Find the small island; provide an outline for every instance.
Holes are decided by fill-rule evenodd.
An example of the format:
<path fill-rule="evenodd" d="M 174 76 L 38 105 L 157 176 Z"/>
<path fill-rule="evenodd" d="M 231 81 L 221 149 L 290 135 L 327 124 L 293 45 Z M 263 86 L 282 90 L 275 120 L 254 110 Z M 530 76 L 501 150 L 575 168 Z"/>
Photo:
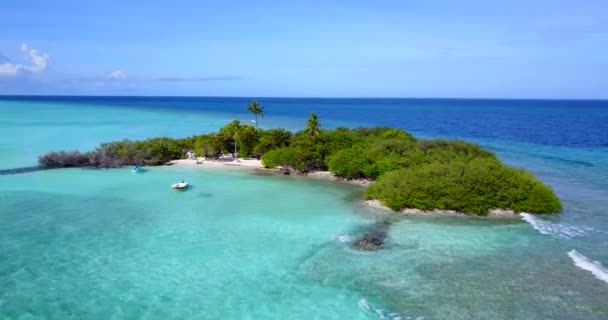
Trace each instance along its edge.
<path fill-rule="evenodd" d="M 236 120 L 229 123 L 218 132 L 176 139 L 163 137 L 137 141 L 124 140 L 101 144 L 96 150 L 84 153 L 59 151 L 49 153 L 39 157 L 39 164 L 46 168 L 77 167 L 92 167 L 109 168 L 134 165 L 164 165 L 175 159 L 184 159 L 185 150 L 192 150 L 210 160 L 230 153 L 234 157 L 261 159 L 263 165 L 268 168 L 279 168 L 286 173 L 294 172 L 300 174 L 322 171 L 328 171 L 335 176 L 347 180 L 366 180 L 371 182 L 363 194 L 367 199 L 381 202 L 385 206 L 396 211 L 416 209 L 423 210 L 442 210 L 481 215 L 486 215 L 493 210 L 499 209 L 511 212 L 552 213 L 562 211 L 562 204 L 552 189 L 525 170 L 508 167 L 491 152 L 482 148 L 478 145 L 458 140 L 418 139 L 403 130 L 388 127 L 323 129 L 315 112 L 310 115 L 305 129 L 294 133 L 280 128 L 264 130 L 251 125 L 245 125 Z M 256 115 L 263 115 L 262 108 L 255 101 L 248 109 Z"/>

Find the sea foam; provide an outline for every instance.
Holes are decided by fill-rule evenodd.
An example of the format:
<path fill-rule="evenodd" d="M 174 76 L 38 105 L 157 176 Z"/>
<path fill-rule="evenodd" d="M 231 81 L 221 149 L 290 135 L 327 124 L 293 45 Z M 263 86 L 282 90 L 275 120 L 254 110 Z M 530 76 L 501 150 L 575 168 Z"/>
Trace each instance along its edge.
<path fill-rule="evenodd" d="M 549 235 L 561 238 L 569 239 L 575 237 L 583 236 L 587 234 L 594 229 L 593 228 L 573 226 L 568 224 L 562 223 L 554 223 L 540 219 L 531 214 L 527 213 L 520 213 L 522 219 L 529 223 L 531 226 L 542 234 Z"/>
<path fill-rule="evenodd" d="M 336 241 L 340 242 L 345 243 L 351 242 L 353 239 L 354 238 L 350 235 L 346 234 L 341 234 L 343 235 L 337 235 L 332 237 L 333 240 Z"/>
<path fill-rule="evenodd" d="M 406 316 L 404 317 L 399 314 L 395 312 L 391 312 L 375 307 L 368 302 L 365 298 L 361 298 L 358 304 L 359 309 L 365 313 L 373 315 L 375 318 L 383 320 L 424 320 L 424 318 L 422 317 Z"/>
<path fill-rule="evenodd" d="M 575 250 L 571 250 L 568 254 L 573 261 L 576 266 L 582 269 L 590 272 L 597 278 L 607 283 L 608 283 L 608 270 L 601 263 L 597 261 L 593 261 L 589 259 Z"/>

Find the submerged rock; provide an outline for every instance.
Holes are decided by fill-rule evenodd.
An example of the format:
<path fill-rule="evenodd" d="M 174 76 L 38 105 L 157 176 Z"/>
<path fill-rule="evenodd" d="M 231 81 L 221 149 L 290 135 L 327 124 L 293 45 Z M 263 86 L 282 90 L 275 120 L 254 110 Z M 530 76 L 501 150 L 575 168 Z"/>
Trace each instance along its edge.
<path fill-rule="evenodd" d="M 33 166 L 31 167 L 24 167 L 9 169 L 4 169 L 0 170 L 0 175 L 8 175 L 15 174 L 26 173 L 44 170 L 53 169 L 41 166 Z"/>
<path fill-rule="evenodd" d="M 382 249 L 385 243 L 391 222 L 387 220 L 373 225 L 370 231 L 366 232 L 359 238 L 353 242 L 353 247 L 358 250 L 365 251 L 374 251 Z"/>
<path fill-rule="evenodd" d="M 293 172 L 295 171 L 293 167 L 287 165 L 285 166 L 278 167 L 278 171 L 282 173 L 284 175 L 289 175 Z"/>
<path fill-rule="evenodd" d="M 384 245 L 384 241 L 386 237 L 386 234 L 381 232 L 371 232 L 365 234 L 359 239 L 354 242 L 354 247 L 359 250 L 368 251 L 375 251 L 380 249 Z"/>

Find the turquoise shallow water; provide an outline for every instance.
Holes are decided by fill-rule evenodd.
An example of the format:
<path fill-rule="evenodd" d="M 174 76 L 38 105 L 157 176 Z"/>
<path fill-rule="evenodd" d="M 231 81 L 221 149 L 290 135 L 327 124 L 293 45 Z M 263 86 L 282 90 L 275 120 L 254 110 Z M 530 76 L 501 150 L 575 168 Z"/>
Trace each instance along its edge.
<path fill-rule="evenodd" d="M 245 123 L 251 123 L 251 115 L 242 113 L 215 111 L 201 112 L 182 111 L 178 109 L 160 110 L 129 107 L 99 105 L 82 102 L 75 104 L 52 102 L 45 103 L 22 101 L 4 101 L 0 100 L 0 153 L 2 157 L 0 169 L 35 165 L 40 154 L 55 150 L 91 150 L 103 142 L 125 139 L 133 140 L 160 136 L 181 137 L 217 131 L 232 119 L 238 119 Z M 295 129 L 301 126 L 302 120 L 281 116 L 270 115 L 259 121 L 264 125 L 270 127 L 280 126 Z M 349 122 L 330 120 L 324 124 L 330 127 L 340 125 L 349 125 Z"/>
<path fill-rule="evenodd" d="M 358 206 L 359 188 L 311 179 L 208 168 L 157 167 L 136 175 L 125 169 L 99 170 L 85 169 L 52 170 L 0 176 L 0 318 L 51 319 L 429 319 L 603 319 L 608 318 L 608 284 L 576 265 L 567 253 L 574 249 L 592 260 L 608 265 L 606 164 L 608 158 L 603 148 L 549 145 L 475 137 L 471 138 L 495 150 L 509 164 L 528 168 L 556 189 L 567 209 L 560 215 L 526 221 L 442 218 L 402 218 L 390 226 L 387 249 L 371 253 L 353 251 L 347 242 L 383 219 L 383 215 Z M 54 149 L 91 148 L 101 141 L 162 135 L 179 136 L 214 130 L 233 117 L 246 120 L 248 115 L 231 112 L 153 109 L 81 104 L 11 102 L 0 102 L 0 168 L 32 165 L 40 152 Z M 281 115 L 264 119 L 265 123 L 297 127 L 304 119 Z M 187 192 L 174 192 L 168 185 L 184 178 L 193 184 Z M 325 126 L 350 125 L 359 123 L 328 119 Z"/>
<path fill-rule="evenodd" d="M 36 318 L 139 318 L 165 319 L 170 318 L 306 318 L 312 312 L 335 318 L 346 315 L 356 318 L 362 317 L 357 305 L 364 293 L 307 280 L 298 270 L 300 264 L 307 259 L 311 251 L 320 247 L 344 247 L 332 240 L 334 236 L 371 221 L 367 216 L 354 214 L 350 199 L 356 190 L 308 181 L 290 181 L 245 173 L 163 168 L 136 175 L 124 170 L 60 170 L 21 175 L 19 185 L 13 184 L 14 177 L 1 177 L 2 202 L 0 206 L 5 224 L 1 226 L 2 256 L 2 298 L 0 304 L 3 316 L 16 317 L 26 313 Z M 187 176 L 193 187 L 186 192 L 176 192 L 168 188 L 175 178 Z M 268 197 L 278 202 L 276 206 L 268 206 Z"/>
<path fill-rule="evenodd" d="M 41 318 L 149 318 L 308 319 L 313 315 L 321 319 L 430 318 L 496 318 L 505 315 L 522 318 L 538 315 L 567 319 L 599 316 L 608 290 L 591 277 L 581 275 L 566 256 L 554 255 L 562 248 L 561 240 L 540 235 L 526 224 L 521 222 L 451 219 L 402 219 L 391 228 L 388 249 L 374 253 L 353 251 L 339 236 L 344 235 L 356 236 L 374 224 L 379 218 L 377 214 L 358 207 L 356 199 L 361 189 L 316 180 L 254 174 L 250 172 L 166 167 L 153 169 L 141 174 L 131 174 L 127 169 L 97 170 L 76 169 L 47 171 L 0 177 L 0 207 L 5 223 L 0 226 L 2 291 L 0 303 L 3 316 Z M 185 192 L 175 192 L 168 187 L 178 177 L 187 177 L 193 188 Z"/>

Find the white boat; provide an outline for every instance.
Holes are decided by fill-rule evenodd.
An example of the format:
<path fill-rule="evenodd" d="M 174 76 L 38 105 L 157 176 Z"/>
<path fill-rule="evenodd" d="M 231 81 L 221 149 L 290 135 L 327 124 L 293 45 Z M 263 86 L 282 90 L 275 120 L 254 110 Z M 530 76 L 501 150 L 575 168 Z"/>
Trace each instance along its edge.
<path fill-rule="evenodd" d="M 171 187 L 174 189 L 179 190 L 186 189 L 188 187 L 188 183 L 184 181 L 176 183 L 174 183 Z"/>
<path fill-rule="evenodd" d="M 131 170 L 133 173 L 137 173 L 142 172 L 143 169 L 139 166 L 133 166 L 131 169 Z"/>

